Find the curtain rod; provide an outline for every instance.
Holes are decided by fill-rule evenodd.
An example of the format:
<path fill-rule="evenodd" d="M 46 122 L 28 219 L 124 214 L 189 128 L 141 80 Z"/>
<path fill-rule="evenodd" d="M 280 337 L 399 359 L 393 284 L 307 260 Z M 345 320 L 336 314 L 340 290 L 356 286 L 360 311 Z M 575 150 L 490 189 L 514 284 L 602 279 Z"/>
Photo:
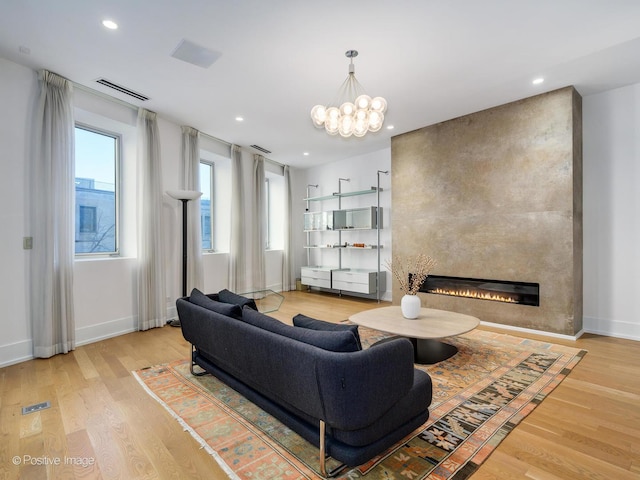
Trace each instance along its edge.
<path fill-rule="evenodd" d="M 223 140 L 211 135 L 206 133 L 199 130 L 198 130 L 200 134 L 201 135 L 208 138 L 209 139 L 222 143 L 228 146 L 232 146 L 233 144 L 227 141 Z"/>
<path fill-rule="evenodd" d="M 139 107 L 135 105 L 120 99 L 112 96 L 100 91 L 84 85 L 78 83 L 70 80 L 74 87 L 84 91 L 98 96 L 102 98 L 135 110 L 137 111 Z"/>
<path fill-rule="evenodd" d="M 284 168 L 284 167 L 288 165 L 286 165 L 271 159 L 264 157 L 265 159 L 265 161 L 267 161 L 280 167 Z"/>

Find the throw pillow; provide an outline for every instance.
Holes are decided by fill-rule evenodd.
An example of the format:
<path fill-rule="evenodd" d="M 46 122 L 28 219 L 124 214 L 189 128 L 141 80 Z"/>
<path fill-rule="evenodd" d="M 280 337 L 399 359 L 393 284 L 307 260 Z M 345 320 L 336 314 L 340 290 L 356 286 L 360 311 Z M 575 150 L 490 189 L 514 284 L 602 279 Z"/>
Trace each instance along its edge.
<path fill-rule="evenodd" d="M 359 335 L 358 326 L 356 325 L 338 324 L 312 318 L 302 314 L 298 314 L 293 317 L 293 325 L 297 327 L 311 329 L 311 330 L 328 331 L 350 331 L 354 334 L 359 350 L 362 349 L 361 341 Z"/>
<path fill-rule="evenodd" d="M 190 302 L 220 314 L 228 316 L 237 319 L 242 319 L 242 310 L 240 306 L 233 304 L 220 302 L 213 300 L 199 290 L 194 288 L 191 293 L 189 298 Z"/>
<path fill-rule="evenodd" d="M 360 350 L 352 331 L 324 331 L 301 328 L 297 328 L 283 323 L 278 320 L 253 310 L 247 307 L 243 308 L 243 315 L 242 320 L 255 326 L 286 337 L 330 351 L 339 352 L 355 352 Z"/>
<path fill-rule="evenodd" d="M 256 304 L 254 300 L 237 294 L 230 291 L 226 289 L 222 289 L 218 294 L 219 299 L 221 302 L 239 305 L 242 309 L 245 305 L 257 311 L 258 310 Z"/>

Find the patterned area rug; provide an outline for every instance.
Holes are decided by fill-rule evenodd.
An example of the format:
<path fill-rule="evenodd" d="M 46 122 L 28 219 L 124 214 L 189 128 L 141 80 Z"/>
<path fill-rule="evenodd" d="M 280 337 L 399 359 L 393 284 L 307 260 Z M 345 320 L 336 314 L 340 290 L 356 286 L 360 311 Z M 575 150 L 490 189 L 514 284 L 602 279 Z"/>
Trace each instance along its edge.
<path fill-rule="evenodd" d="M 459 351 L 454 357 L 432 366 L 420 366 L 432 377 L 434 396 L 429 420 L 415 432 L 389 451 L 356 468 L 344 472 L 340 478 L 436 480 L 465 480 L 472 474 L 514 427 L 540 403 L 570 372 L 586 352 L 574 348 L 524 339 L 497 333 L 476 330 L 446 341 L 458 347 Z M 189 360 L 166 364 L 132 372 L 148 393 L 165 407 L 217 461 L 231 478 L 259 480 L 266 479 L 320 479 L 318 450 L 278 421 L 212 376 L 194 377 L 189 373 Z M 389 335 L 361 327 L 360 333 L 364 348 Z"/>

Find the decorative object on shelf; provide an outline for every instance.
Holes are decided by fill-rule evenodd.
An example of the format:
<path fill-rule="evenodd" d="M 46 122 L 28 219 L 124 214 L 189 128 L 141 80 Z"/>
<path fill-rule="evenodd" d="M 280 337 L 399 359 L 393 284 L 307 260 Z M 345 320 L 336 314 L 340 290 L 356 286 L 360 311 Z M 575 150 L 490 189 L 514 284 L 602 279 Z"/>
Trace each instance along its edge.
<path fill-rule="evenodd" d="M 421 302 L 417 294 L 422 284 L 426 279 L 431 270 L 434 268 L 437 262 L 430 256 L 423 254 L 419 254 L 415 256 L 409 257 L 404 262 L 396 254 L 391 261 L 387 260 L 385 265 L 392 273 L 399 283 L 400 290 L 404 293 L 401 303 L 401 309 L 404 317 L 410 319 L 414 319 L 418 317 L 421 306 Z"/>
<path fill-rule="evenodd" d="M 384 121 L 384 114 L 387 108 L 387 101 L 382 97 L 376 97 L 372 98 L 365 93 L 363 88 L 355 77 L 355 70 L 353 59 L 359 53 L 355 50 L 348 50 L 344 55 L 350 59 L 348 76 L 340 87 L 337 100 L 328 105 L 315 105 L 311 111 L 311 117 L 314 124 L 317 128 L 325 128 L 326 132 L 331 135 L 339 134 L 343 137 L 349 137 L 353 135 L 357 137 L 363 137 L 368 131 L 375 132 L 380 130 Z"/>

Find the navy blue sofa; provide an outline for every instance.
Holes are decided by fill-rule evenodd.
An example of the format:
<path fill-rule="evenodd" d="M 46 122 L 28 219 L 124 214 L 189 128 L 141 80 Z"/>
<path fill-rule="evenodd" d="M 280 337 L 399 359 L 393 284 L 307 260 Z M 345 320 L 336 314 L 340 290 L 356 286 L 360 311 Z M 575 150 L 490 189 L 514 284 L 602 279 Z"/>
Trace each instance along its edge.
<path fill-rule="evenodd" d="M 358 466 L 386 450 L 416 429 L 428 419 L 432 393 L 431 379 L 426 373 L 414 368 L 412 343 L 406 339 L 393 339 L 364 350 L 360 349 L 357 327 L 331 324 L 301 316 L 300 326 L 291 326 L 255 311 L 251 306 L 208 304 L 192 292 L 191 296 L 179 299 L 176 304 L 184 338 L 192 345 L 192 363 L 212 374 L 282 422 L 311 443 L 320 448 L 320 471 L 326 476 L 326 457 L 332 457 L 348 466 Z M 219 299 L 218 295 L 208 295 L 209 300 Z"/>

